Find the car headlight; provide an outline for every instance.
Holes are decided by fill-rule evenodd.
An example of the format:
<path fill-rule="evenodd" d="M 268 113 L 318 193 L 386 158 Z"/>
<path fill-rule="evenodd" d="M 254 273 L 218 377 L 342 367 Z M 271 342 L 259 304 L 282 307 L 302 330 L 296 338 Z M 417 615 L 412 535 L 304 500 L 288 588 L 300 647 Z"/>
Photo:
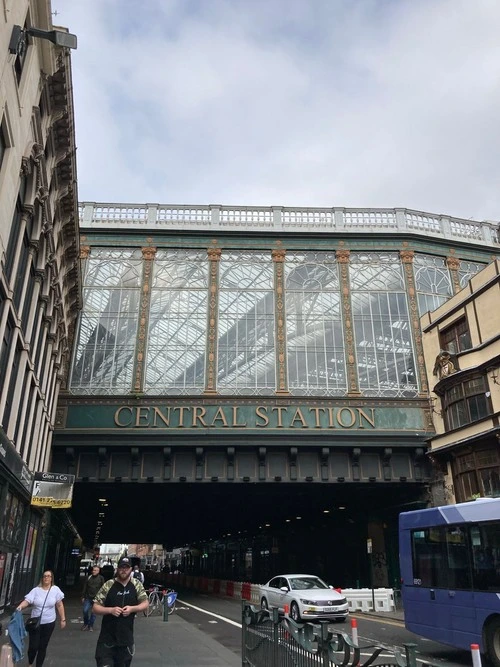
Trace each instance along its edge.
<path fill-rule="evenodd" d="M 302 604 L 309 605 L 316 605 L 316 602 L 312 600 L 306 599 L 300 599 L 300 601 Z"/>

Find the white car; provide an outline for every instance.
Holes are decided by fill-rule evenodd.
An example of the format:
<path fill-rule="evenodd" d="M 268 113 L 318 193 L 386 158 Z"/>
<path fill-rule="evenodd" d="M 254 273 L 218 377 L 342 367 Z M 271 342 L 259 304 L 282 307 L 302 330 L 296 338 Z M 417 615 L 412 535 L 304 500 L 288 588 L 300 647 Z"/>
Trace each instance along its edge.
<path fill-rule="evenodd" d="M 277 608 L 283 614 L 287 604 L 290 617 L 296 622 L 321 619 L 344 622 L 348 615 L 348 604 L 346 598 L 337 590 L 327 584 L 317 576 L 305 574 L 282 574 L 274 577 L 266 584 L 260 588 L 261 608 L 266 609 Z"/>

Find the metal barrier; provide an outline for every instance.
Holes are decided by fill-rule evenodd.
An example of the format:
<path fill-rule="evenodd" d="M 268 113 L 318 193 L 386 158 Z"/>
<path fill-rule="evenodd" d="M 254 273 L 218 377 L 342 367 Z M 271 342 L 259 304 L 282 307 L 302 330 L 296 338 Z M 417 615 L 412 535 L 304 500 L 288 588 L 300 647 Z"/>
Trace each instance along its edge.
<path fill-rule="evenodd" d="M 404 653 L 396 647 L 391 647 L 380 644 L 361 647 L 345 632 L 330 632 L 328 621 L 299 624 L 286 616 L 280 617 L 276 608 L 270 611 L 259 609 L 245 601 L 242 604 L 242 665 L 250 667 L 417 667 L 415 644 L 404 644 Z M 419 657 L 419 662 L 428 667 L 438 667 L 432 663 L 423 661 Z M 369 657 L 361 657 L 361 651 L 365 655 L 369 653 Z M 446 663 L 439 663 L 443 667 Z"/>

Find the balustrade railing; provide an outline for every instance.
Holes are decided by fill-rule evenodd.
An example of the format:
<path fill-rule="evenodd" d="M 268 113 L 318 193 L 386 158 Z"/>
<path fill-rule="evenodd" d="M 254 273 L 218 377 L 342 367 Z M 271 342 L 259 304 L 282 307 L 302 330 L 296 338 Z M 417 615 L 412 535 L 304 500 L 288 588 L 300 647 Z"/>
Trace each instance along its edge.
<path fill-rule="evenodd" d="M 326 233 L 331 232 L 344 232 L 413 233 L 460 240 L 470 243 L 495 246 L 500 245 L 499 223 L 491 221 L 477 221 L 404 209 L 350 209 L 338 207 L 322 208 L 217 206 L 100 203 L 84 202 L 79 205 L 81 228 L 113 228 L 173 230 L 232 230 L 296 232 Z"/>

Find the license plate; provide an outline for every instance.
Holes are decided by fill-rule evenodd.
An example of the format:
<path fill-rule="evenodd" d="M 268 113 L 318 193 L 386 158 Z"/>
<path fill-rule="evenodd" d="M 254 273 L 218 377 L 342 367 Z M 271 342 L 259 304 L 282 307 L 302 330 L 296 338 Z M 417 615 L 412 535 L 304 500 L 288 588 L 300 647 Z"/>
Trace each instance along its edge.
<path fill-rule="evenodd" d="M 335 608 L 329 607 L 323 607 L 322 610 L 324 612 L 334 612 L 335 610 Z"/>

